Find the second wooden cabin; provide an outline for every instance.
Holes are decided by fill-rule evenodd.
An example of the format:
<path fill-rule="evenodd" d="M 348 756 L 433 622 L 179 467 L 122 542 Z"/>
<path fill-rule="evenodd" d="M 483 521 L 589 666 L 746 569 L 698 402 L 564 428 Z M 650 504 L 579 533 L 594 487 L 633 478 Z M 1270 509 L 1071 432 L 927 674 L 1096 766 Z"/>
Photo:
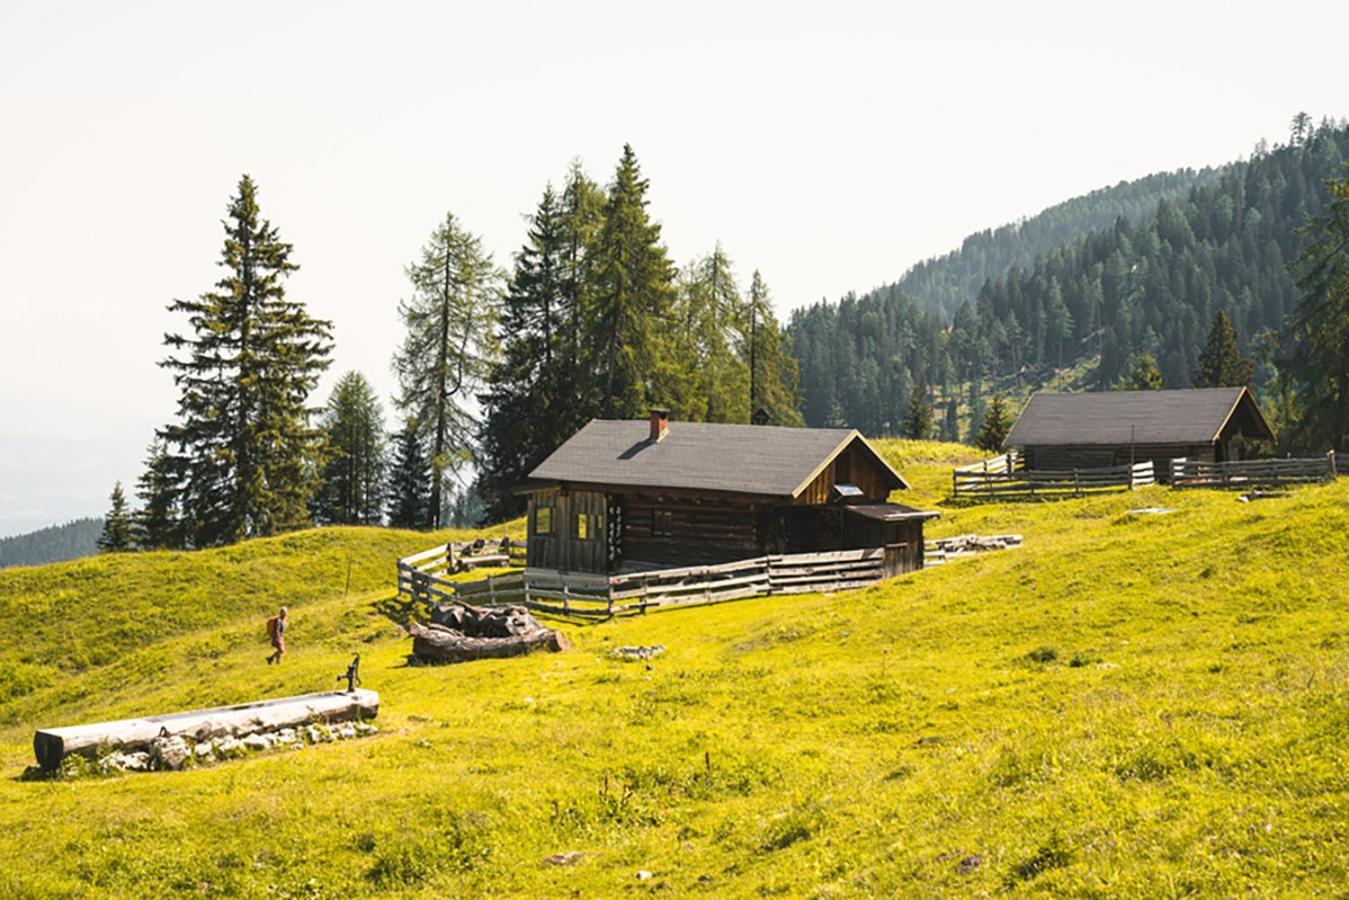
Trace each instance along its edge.
<path fill-rule="evenodd" d="M 528 566 L 568 572 L 613 573 L 666 566 L 724 562 L 770 554 L 891 547 L 900 572 L 922 567 L 924 521 L 939 514 L 887 502 L 890 493 L 909 486 L 856 430 L 799 428 L 684 422 L 671 423 L 666 410 L 652 410 L 649 421 L 592 420 L 531 472 L 528 493 Z"/>

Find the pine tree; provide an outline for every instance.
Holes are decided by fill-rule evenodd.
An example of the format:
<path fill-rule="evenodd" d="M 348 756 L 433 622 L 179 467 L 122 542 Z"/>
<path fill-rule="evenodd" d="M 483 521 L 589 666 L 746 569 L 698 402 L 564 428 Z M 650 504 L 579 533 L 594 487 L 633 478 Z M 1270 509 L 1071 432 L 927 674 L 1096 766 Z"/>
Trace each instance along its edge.
<path fill-rule="evenodd" d="M 655 331 L 668 315 L 675 296 L 675 271 L 660 240 L 661 227 L 648 216 L 646 195 L 648 187 L 630 144 L 625 146 L 606 200 L 595 261 L 597 280 L 593 306 L 601 416 L 612 418 L 630 418 L 644 415 L 649 401 L 658 399 L 646 395 L 655 357 Z"/>
<path fill-rule="evenodd" d="M 652 382 L 655 393 L 678 419 L 718 422 L 748 422 L 751 410 L 748 404 L 749 369 L 737 352 L 743 306 L 730 259 L 718 243 L 713 252 L 690 264 L 680 275 L 677 294 L 659 334 L 652 340 Z"/>
<path fill-rule="evenodd" d="M 98 551 L 103 553 L 126 552 L 134 549 L 131 524 L 132 520 L 120 482 L 117 482 L 110 496 L 111 507 L 104 520 L 103 530 L 97 542 Z"/>
<path fill-rule="evenodd" d="M 398 528 L 422 529 L 431 528 L 430 499 L 431 468 L 422 445 L 421 430 L 415 420 L 408 418 L 394 439 L 394 453 L 386 491 L 389 525 Z"/>
<path fill-rule="evenodd" d="M 177 469 L 175 458 L 170 455 L 163 441 L 157 439 L 149 446 L 144 471 L 138 479 L 136 493 L 142 507 L 133 515 L 132 525 L 133 539 L 139 549 L 147 550 L 183 548 L 186 542 L 179 507 L 181 474 Z"/>
<path fill-rule="evenodd" d="M 1152 354 L 1143 353 L 1136 357 L 1128 375 L 1120 379 L 1116 384 L 1115 389 L 1140 391 L 1145 390 L 1160 390 L 1164 388 L 1163 377 L 1155 358 Z"/>
<path fill-rule="evenodd" d="M 325 411 L 322 423 L 326 434 L 328 458 L 323 470 L 322 484 L 314 500 L 314 517 L 319 523 L 377 525 L 381 523 L 386 464 L 383 416 L 375 390 L 361 373 L 353 371 L 345 374 L 334 388 Z"/>
<path fill-rule="evenodd" d="M 412 285 L 412 295 L 399 306 L 407 334 L 393 362 L 400 383 L 399 408 L 411 414 L 423 429 L 433 474 L 428 501 L 432 526 L 438 527 L 442 520 L 442 496 L 447 477 L 473 460 L 475 429 L 472 400 L 487 378 L 495 351 L 495 325 L 500 306 L 502 274 L 478 237 L 465 230 L 451 212 L 432 234 L 418 261 L 407 267 L 406 274 Z"/>
<path fill-rule="evenodd" d="M 975 439 L 975 446 L 990 453 L 1000 452 L 1003 444 L 1013 425 L 1013 418 L 1008 406 L 1000 395 L 994 395 L 987 407 L 982 419 L 978 433 Z"/>
<path fill-rule="evenodd" d="M 1252 363 L 1240 355 L 1234 330 L 1225 310 L 1219 310 L 1210 329 L 1206 344 L 1200 355 L 1197 369 L 1193 379 L 1196 387 L 1232 387 L 1248 385 L 1252 379 L 1253 369 Z"/>
<path fill-rule="evenodd" d="M 915 383 L 910 397 L 908 410 L 903 429 L 904 436 L 911 439 L 924 440 L 929 438 L 933 427 L 934 415 L 928 396 L 927 388 L 921 383 Z"/>
<path fill-rule="evenodd" d="M 1313 217 L 1299 232 L 1306 242 L 1296 264 L 1302 299 L 1286 332 L 1296 348 L 1285 368 L 1295 387 L 1301 417 L 1296 429 L 1298 443 L 1309 449 L 1349 450 L 1349 176 L 1329 182 L 1331 199 L 1323 215 Z"/>
<path fill-rule="evenodd" d="M 176 300 L 169 309 L 189 316 L 191 335 L 167 335 L 164 343 L 176 353 L 160 364 L 173 371 L 180 391 L 179 422 L 162 430 L 159 435 L 180 450 L 174 465 L 184 473 L 182 512 L 196 546 L 217 545 L 302 527 L 308 523 L 308 503 L 315 489 L 322 450 L 322 434 L 311 425 L 306 400 L 329 363 L 331 324 L 308 316 L 302 303 L 286 299 L 284 280 L 299 267 L 290 261 L 291 245 L 281 241 L 271 222 L 260 218 L 255 183 L 245 174 L 230 204 L 225 223 L 226 237 L 219 265 L 228 271 L 213 290 L 192 301 Z"/>

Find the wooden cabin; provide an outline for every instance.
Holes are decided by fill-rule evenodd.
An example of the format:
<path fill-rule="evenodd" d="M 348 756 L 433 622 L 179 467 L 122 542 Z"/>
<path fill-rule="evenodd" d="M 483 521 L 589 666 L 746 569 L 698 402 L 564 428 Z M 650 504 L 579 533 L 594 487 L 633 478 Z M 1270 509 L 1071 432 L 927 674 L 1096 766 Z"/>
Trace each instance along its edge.
<path fill-rule="evenodd" d="M 1099 468 L 1152 460 L 1157 480 L 1167 480 L 1172 459 L 1220 462 L 1245 458 L 1275 437 L 1249 390 L 1244 387 L 1147 391 L 1117 391 L 1078 393 L 1039 393 L 1032 396 L 1003 443 L 1003 448 L 1020 450 L 1027 469 L 1056 470 Z"/>
<path fill-rule="evenodd" d="M 898 546 L 899 572 L 922 567 L 924 521 L 938 514 L 886 502 L 891 492 L 909 487 L 856 430 L 799 428 L 669 421 L 668 411 L 653 409 L 649 421 L 592 420 L 537 467 L 522 490 L 528 493 L 528 566 L 570 572 L 613 573 L 650 568 L 731 561 L 772 554 Z"/>

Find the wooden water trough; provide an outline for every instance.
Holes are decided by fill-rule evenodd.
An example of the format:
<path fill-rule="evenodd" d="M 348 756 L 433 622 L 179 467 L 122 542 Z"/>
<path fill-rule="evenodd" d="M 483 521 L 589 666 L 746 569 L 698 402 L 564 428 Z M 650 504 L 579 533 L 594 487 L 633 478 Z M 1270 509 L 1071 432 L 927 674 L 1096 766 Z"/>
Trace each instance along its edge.
<path fill-rule="evenodd" d="M 352 691 L 320 692 L 243 704 L 122 720 L 38 730 L 34 736 L 34 750 L 39 765 L 50 772 L 58 769 L 63 759 L 73 753 L 94 758 L 102 747 L 116 747 L 123 750 L 145 750 L 155 738 L 180 736 L 200 742 L 217 737 L 238 736 L 319 722 L 341 722 L 374 718 L 378 713 L 379 697 L 376 692 L 359 688 Z"/>

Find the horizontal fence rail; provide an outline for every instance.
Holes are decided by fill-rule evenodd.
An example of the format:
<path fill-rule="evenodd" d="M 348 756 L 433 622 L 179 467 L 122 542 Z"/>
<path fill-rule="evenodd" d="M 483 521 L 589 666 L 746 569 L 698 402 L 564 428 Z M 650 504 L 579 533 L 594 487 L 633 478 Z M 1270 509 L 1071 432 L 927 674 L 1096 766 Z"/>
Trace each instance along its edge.
<path fill-rule="evenodd" d="M 1264 459 L 1218 462 L 1174 460 L 1171 466 L 1171 483 L 1173 488 L 1200 487 L 1225 487 L 1270 486 L 1327 481 L 1337 477 L 1336 454 L 1332 451 L 1324 456 L 1307 458 Z"/>
<path fill-rule="evenodd" d="M 658 569 L 611 575 L 560 572 L 550 569 L 528 568 L 475 581 L 456 581 L 448 579 L 443 547 L 398 561 L 398 588 L 400 595 L 425 603 L 460 601 L 477 605 L 520 604 L 537 611 L 578 617 L 609 617 L 679 606 L 703 605 L 756 596 L 845 590 L 870 585 L 898 573 L 905 556 L 914 552 L 906 543 L 877 548 L 764 556 L 720 564 Z"/>
<path fill-rule="evenodd" d="M 397 564 L 398 593 L 429 602 L 433 599 L 448 600 L 465 584 L 448 580 L 445 576 L 478 568 L 504 568 L 521 567 L 525 564 L 526 550 L 524 542 L 504 538 L 498 541 L 453 542 L 436 546 L 416 554 L 400 559 Z"/>
<path fill-rule="evenodd" d="M 982 536 L 973 534 L 967 534 L 954 537 L 928 540 L 925 545 L 924 560 L 924 568 L 943 564 L 951 560 L 990 551 L 1020 546 L 1022 542 L 1022 536 L 1018 534 L 1010 534 Z"/>
<path fill-rule="evenodd" d="M 1151 460 L 1109 467 L 1054 470 L 1024 468 L 1024 461 L 1018 454 L 1010 453 L 1003 456 L 953 470 L 953 497 L 959 499 L 982 500 L 1022 499 L 1080 496 L 1089 493 L 1117 490 L 1130 490 L 1156 483 Z"/>

